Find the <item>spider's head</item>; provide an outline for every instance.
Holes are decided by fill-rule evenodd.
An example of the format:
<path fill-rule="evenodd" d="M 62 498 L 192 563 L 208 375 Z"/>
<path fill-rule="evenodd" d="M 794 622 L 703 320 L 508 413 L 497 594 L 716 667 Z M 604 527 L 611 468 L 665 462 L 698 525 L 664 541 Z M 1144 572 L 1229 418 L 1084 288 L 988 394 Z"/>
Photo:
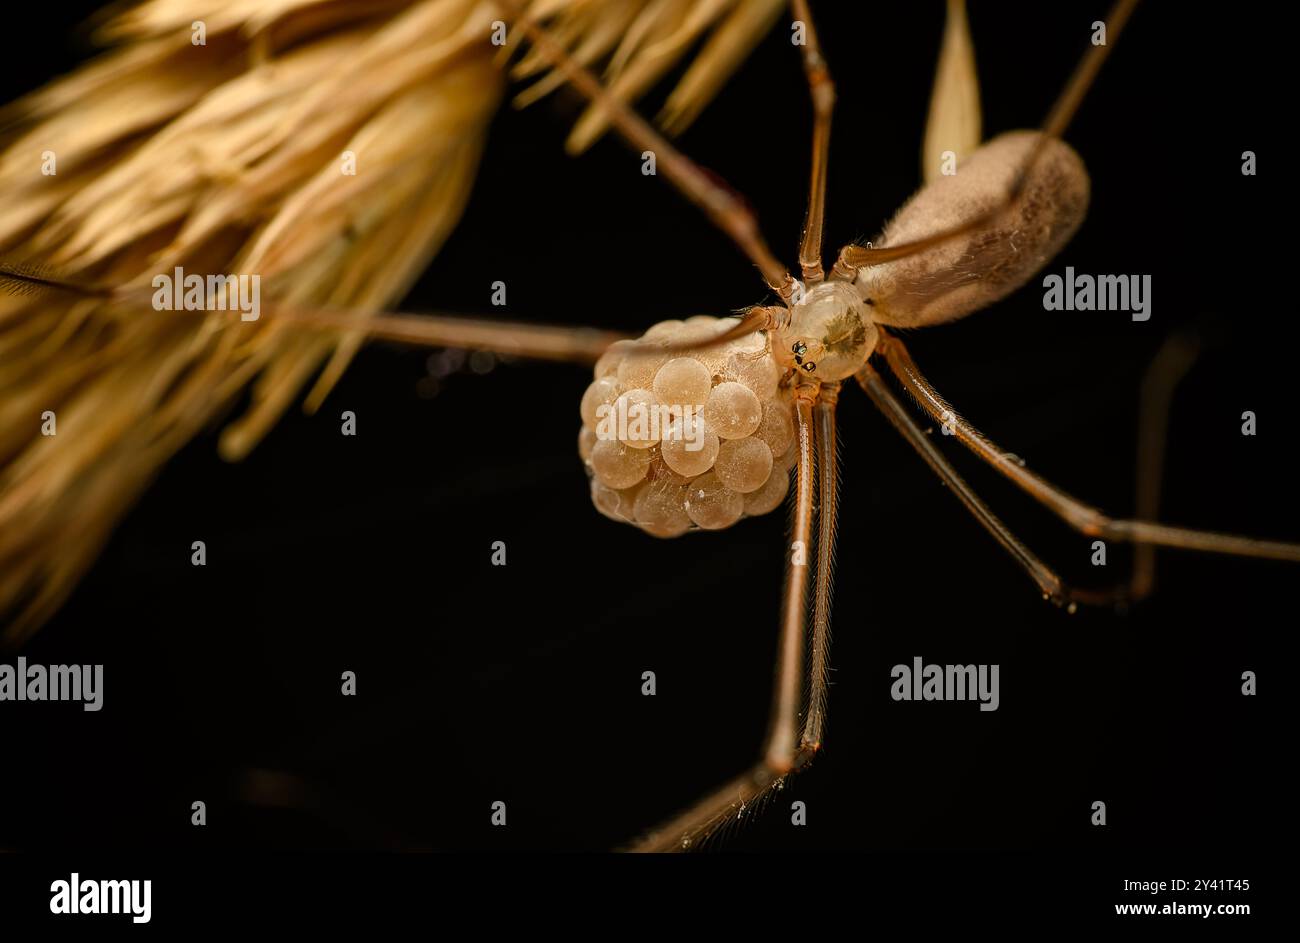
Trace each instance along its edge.
<path fill-rule="evenodd" d="M 877 341 L 877 329 L 870 319 L 865 305 L 853 287 L 847 282 L 831 281 L 818 284 L 791 308 L 789 321 L 774 342 L 774 352 L 785 366 L 827 382 L 842 380 L 851 376 L 866 363 Z"/>

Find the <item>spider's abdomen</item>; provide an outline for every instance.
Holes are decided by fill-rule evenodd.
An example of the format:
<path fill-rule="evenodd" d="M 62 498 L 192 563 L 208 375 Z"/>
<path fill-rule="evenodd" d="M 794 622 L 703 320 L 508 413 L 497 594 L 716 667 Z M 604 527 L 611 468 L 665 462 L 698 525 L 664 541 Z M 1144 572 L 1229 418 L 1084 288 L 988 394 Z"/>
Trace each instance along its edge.
<path fill-rule="evenodd" d="M 855 282 L 861 296 L 870 301 L 873 321 L 893 326 L 918 327 L 954 320 L 998 301 L 1027 282 L 1068 242 L 1083 220 L 1089 200 L 1089 180 L 1080 156 L 1064 142 L 1053 138 L 1046 143 L 1026 181 L 1020 198 L 991 225 L 906 258 L 862 269 Z M 974 219 L 998 206 L 1040 135 L 1036 132 L 1020 131 L 1003 134 L 986 143 L 957 166 L 955 175 L 941 177 L 924 187 L 908 201 L 873 244 L 882 248 L 923 238 Z"/>
<path fill-rule="evenodd" d="M 732 320 L 703 316 L 655 324 L 638 342 L 618 341 L 596 364 L 594 379 L 582 399 L 579 450 L 591 478 L 591 494 L 597 509 L 612 519 L 633 524 L 655 536 L 673 537 L 694 529 L 716 530 L 730 526 L 743 517 L 767 513 L 780 505 L 786 494 L 795 452 L 791 393 L 762 333 L 706 348 L 660 353 L 644 345 L 666 346 L 722 333 L 734 325 Z"/>

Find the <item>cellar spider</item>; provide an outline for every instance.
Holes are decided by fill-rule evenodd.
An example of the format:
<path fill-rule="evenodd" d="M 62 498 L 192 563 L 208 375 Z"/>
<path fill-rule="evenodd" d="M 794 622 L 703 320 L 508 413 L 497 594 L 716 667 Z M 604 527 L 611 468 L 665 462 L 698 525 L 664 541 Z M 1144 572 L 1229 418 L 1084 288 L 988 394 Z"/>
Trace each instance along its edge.
<path fill-rule="evenodd" d="M 1027 280 L 1067 241 L 1082 215 L 1087 183 L 1080 164 L 1082 197 L 1071 196 L 1069 151 L 1059 141 L 1136 5 L 1134 0 L 1119 0 L 1106 18 L 1107 44 L 1090 47 L 1035 138 L 998 139 L 961 166 L 973 179 L 991 155 L 998 167 L 956 221 L 921 190 L 873 247 L 847 246 L 825 273 L 821 246 L 834 88 L 806 0 L 794 0 L 793 17 L 806 26 L 806 43 L 800 47 L 814 112 L 811 176 L 797 282 L 775 258 L 746 207 L 661 138 L 628 107 L 606 95 L 594 77 L 568 59 L 542 29 L 515 14 L 520 26 L 578 90 L 605 109 L 614 128 L 638 151 L 655 153 L 660 171 L 738 245 L 783 304 L 749 310 L 723 339 L 763 332 L 786 370 L 785 382 L 791 389 L 798 447 L 774 695 L 762 756 L 755 765 L 639 839 L 632 850 L 669 851 L 693 848 L 723 825 L 740 818 L 814 758 L 823 743 L 828 688 L 831 588 L 837 508 L 836 407 L 842 379 L 852 378 L 985 528 L 1026 571 L 1046 598 L 1065 607 L 1141 597 L 1150 587 L 1154 546 L 1300 561 L 1300 546 L 1108 517 L 1030 471 L 963 420 L 921 374 L 902 340 L 888 328 L 923 326 L 954 319 L 991 304 Z M 947 425 L 961 443 L 1084 535 L 1139 544 L 1130 584 L 1113 594 L 1073 589 L 1011 533 L 950 465 L 888 385 L 876 365 L 892 375 L 934 421 Z M 828 329 L 854 305 L 827 301 L 851 285 L 859 286 L 865 336 L 856 344 L 832 346 Z M 977 286 L 966 296 L 889 312 L 891 291 L 900 294 L 955 291 L 949 277 L 954 265 Z M 1170 374 L 1182 369 L 1177 348 L 1169 348 L 1147 400 L 1158 400 Z M 961 173 L 931 186 L 928 193 L 960 193 Z M 962 104 L 935 94 L 931 126 L 942 109 L 959 110 Z M 960 5 L 950 5 L 950 32 L 965 30 Z M 1155 505 L 1153 495 L 1141 496 L 1139 514 Z M 667 342 L 669 354 L 699 348 Z M 805 562 L 797 552 L 806 546 L 815 548 Z M 1045 229 L 1047 246 L 1033 242 Z M 1051 220 L 1053 212 L 1079 218 Z M 811 608 L 811 634 L 804 624 Z"/>
<path fill-rule="evenodd" d="M 1005 153 L 997 167 L 1005 193 L 986 181 L 982 196 L 998 196 L 956 224 L 908 239 L 884 238 L 871 247 L 846 246 L 827 273 L 822 266 L 822 230 L 832 107 L 835 94 L 805 0 L 795 0 L 794 17 L 809 27 L 802 55 L 814 105 L 813 163 L 798 282 L 770 253 L 748 210 L 727 190 L 705 174 L 560 51 L 541 28 L 515 14 L 516 23 L 577 87 L 609 115 L 613 127 L 639 151 L 654 151 L 660 171 L 745 252 L 782 303 L 750 310 L 724 336 L 731 341 L 756 334 L 788 361 L 782 389 L 790 396 L 797 442 L 793 489 L 794 511 L 780 624 L 780 643 L 772 715 L 761 762 L 640 840 L 636 849 L 658 851 L 694 848 L 726 822 L 736 820 L 814 758 L 823 743 L 826 714 L 832 567 L 836 532 L 836 405 L 842 380 L 852 378 L 984 527 L 1026 571 L 1043 595 L 1062 607 L 1139 597 L 1149 588 L 1150 549 L 1159 546 L 1300 561 L 1300 546 L 1109 518 L 1031 472 L 960 418 L 921 374 L 890 321 L 879 316 L 862 319 L 875 336 L 834 359 L 816 352 L 819 337 L 808 329 L 810 311 L 833 287 L 867 284 L 863 274 L 901 271 L 894 263 L 914 261 L 914 277 L 936 275 L 932 259 L 951 246 L 964 248 L 983 236 L 990 252 L 1005 244 L 1032 255 L 1032 242 L 1015 236 L 1016 214 L 1042 194 L 1044 170 L 1061 154 L 1056 145 L 1136 3 L 1122 0 L 1108 17 L 1109 45 L 1091 48 L 1036 138 L 1008 164 Z M 1009 530 L 963 480 L 917 424 L 884 378 L 891 375 L 933 419 L 955 433 L 959 441 L 1083 534 L 1140 545 L 1130 585 L 1117 594 L 1083 592 L 1068 586 Z M 610 334 L 572 328 L 388 315 L 356 327 L 377 336 L 595 364 L 612 343 Z M 1007 277 L 960 312 L 950 303 L 897 326 L 921 326 L 965 315 L 1006 295 L 1048 260 L 1042 257 L 1016 277 Z M 354 325 L 345 312 L 284 312 L 287 317 Z M 858 299 L 875 313 L 888 307 L 888 296 L 878 293 Z M 682 341 L 667 345 L 674 354 L 688 355 L 700 349 L 696 342 Z M 795 546 L 812 549 L 805 559 L 793 553 Z M 971 268 L 975 281 L 988 272 Z M 1050 243 L 1049 257 L 1064 243 Z M 811 608 L 811 634 L 805 623 Z"/>

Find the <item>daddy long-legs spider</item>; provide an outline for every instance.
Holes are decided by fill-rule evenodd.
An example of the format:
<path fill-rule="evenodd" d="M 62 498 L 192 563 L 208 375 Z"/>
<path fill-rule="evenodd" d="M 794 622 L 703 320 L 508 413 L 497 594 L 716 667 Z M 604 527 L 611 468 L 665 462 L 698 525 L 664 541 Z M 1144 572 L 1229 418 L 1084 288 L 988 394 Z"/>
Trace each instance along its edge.
<path fill-rule="evenodd" d="M 752 548 L 749 541 L 758 544 L 757 537 L 738 536 L 736 532 L 720 537 L 706 538 L 712 541 L 733 541 L 724 547 L 682 551 L 679 541 L 673 544 L 656 544 L 652 549 L 637 551 L 636 565 L 630 569 L 632 590 L 629 591 L 625 582 L 629 570 L 624 566 L 613 566 L 593 573 L 593 564 L 586 562 L 587 556 L 577 557 L 576 562 L 572 558 L 574 553 L 566 542 L 564 556 L 570 565 L 549 570 L 545 583 L 528 583 L 530 592 L 539 593 L 547 586 L 555 594 L 546 604 L 551 614 L 546 617 L 563 621 L 576 626 L 572 631 L 585 638 L 592 637 L 585 634 L 591 631 L 600 634 L 609 631 L 611 625 L 618 625 L 621 620 L 633 621 L 633 613 L 648 609 L 654 616 L 643 613 L 638 618 L 646 619 L 635 624 L 642 626 L 645 634 L 664 623 L 680 619 L 683 623 L 690 622 L 693 629 L 686 626 L 670 626 L 658 645 L 672 643 L 689 646 L 705 646 L 704 652 L 700 656 L 707 665 L 709 663 L 708 645 L 723 644 L 734 647 L 742 638 L 754 639 L 754 647 L 762 649 L 757 660 L 762 661 L 768 657 L 764 652 L 770 652 L 769 634 L 762 636 L 763 644 L 759 645 L 756 640 L 758 638 L 759 610 L 764 607 L 754 604 L 754 617 L 735 617 L 740 624 L 748 627 L 749 635 L 727 634 L 724 642 L 705 643 L 697 638 L 717 624 L 730 623 L 732 618 L 705 606 L 702 596 L 686 597 L 691 600 L 684 605 L 689 616 L 676 612 L 673 606 L 665 601 L 664 592 L 671 593 L 668 599 L 681 599 L 679 584 L 689 583 L 707 562 L 718 568 L 710 574 L 710 587 L 733 585 L 739 580 L 755 580 L 754 571 L 766 566 L 766 583 L 775 583 L 775 570 L 769 558 L 771 556 L 771 540 L 766 547 L 765 555 Z M 614 679 L 594 683 L 595 690 L 589 689 L 582 691 L 583 698 L 560 692 L 565 689 L 573 690 L 581 686 L 580 676 L 553 677 L 535 683 L 525 682 L 521 691 L 519 688 L 517 674 L 511 702 L 515 711 L 525 710 L 525 706 L 539 702 L 549 704 L 548 709 L 556 712 L 549 715 L 553 721 L 558 717 L 564 721 L 564 725 L 553 731 L 554 738 L 544 752 L 532 755 L 535 761 L 556 763 L 552 777 L 563 775 L 561 763 L 565 761 L 564 752 L 591 748 L 594 740 L 608 740 L 615 737 L 614 727 L 604 724 L 595 727 L 603 733 L 593 738 L 590 718 L 583 713 L 582 704 L 598 704 L 602 696 L 608 696 L 613 691 Z M 698 749 L 694 744 L 682 742 L 698 737 L 701 743 L 715 742 L 718 737 L 728 737 L 727 731 L 734 729 L 734 721 L 752 713 L 752 704 L 746 699 L 746 710 L 729 716 L 729 708 L 714 713 L 716 724 L 706 717 L 699 717 L 678 727 L 675 735 L 644 748 L 644 752 L 638 752 L 639 757 L 653 752 L 656 758 L 653 772 L 643 772 L 639 778 L 625 782 L 636 782 L 639 788 L 619 787 L 616 778 L 610 780 L 605 788 L 618 793 L 618 801 L 604 805 L 609 800 L 592 800 L 589 796 L 574 796 L 573 805 L 562 813 L 566 819 L 586 817 L 585 809 L 617 807 L 620 816 L 632 816 L 632 807 L 636 805 L 635 797 L 642 793 L 642 789 L 653 791 L 657 796 L 663 787 L 650 784 L 660 782 L 659 765 L 676 763 L 679 756 L 681 761 L 698 769 L 705 755 L 718 752 L 717 748 Z M 537 623 L 519 622 L 525 610 L 512 608 L 513 619 L 492 617 L 492 606 L 505 606 L 506 602 L 480 598 L 476 602 L 460 599 L 455 591 L 439 580 L 429 587 L 429 592 L 434 596 L 439 612 L 443 613 L 443 618 L 457 626 L 491 626 L 526 645 L 529 629 L 538 629 Z M 494 526 L 502 531 L 502 537 L 510 547 L 510 566 L 498 571 L 486 571 L 491 576 L 506 578 L 519 570 L 526 570 L 535 564 L 526 560 L 540 560 L 544 556 L 544 548 L 552 544 L 557 538 L 544 536 L 546 533 L 555 534 L 552 527 L 538 527 L 536 542 L 531 544 L 532 552 L 524 551 L 512 536 L 530 520 L 536 522 L 538 517 L 529 518 L 526 503 L 510 505 L 508 500 L 479 510 L 480 514 L 491 518 Z M 891 706 L 887 699 L 889 666 L 898 661 L 910 660 L 910 655 L 921 653 L 929 661 L 979 660 L 980 661 L 999 661 L 998 656 L 977 657 L 968 653 L 932 656 L 928 650 L 912 651 L 912 647 L 928 649 L 929 645 L 906 646 L 909 658 L 905 658 L 893 648 L 889 649 L 895 657 L 886 657 L 883 674 L 879 670 L 872 675 L 875 680 L 872 684 L 880 697 L 871 703 Z M 520 794 L 518 787 L 511 787 L 507 782 L 493 781 L 499 790 L 507 790 L 499 796 L 491 792 L 491 797 L 508 799 L 513 811 L 510 828 L 524 830 L 528 821 L 536 821 L 540 816 L 557 814 L 545 811 L 549 803 L 538 803 L 538 815 L 529 815 L 527 811 L 534 801 Z M 711 663 L 715 666 L 704 672 L 705 677 L 696 676 L 696 683 L 707 684 L 710 688 L 739 685 L 741 689 L 751 693 L 754 691 L 745 687 L 750 680 L 741 678 L 742 664 L 752 668 L 752 662 L 742 663 L 733 658 Z M 844 127 L 853 121 L 845 116 L 850 114 L 849 95 L 842 69 L 836 71 L 841 90 L 836 141 L 835 162 L 831 177 L 837 189 L 850 174 L 845 168 L 846 161 L 838 156 L 844 147 Z M 502 710 L 501 708 L 487 708 L 474 705 L 474 691 L 467 691 L 463 708 L 468 712 L 460 718 L 460 722 L 449 725 L 454 730 L 459 728 L 461 734 L 469 739 L 481 737 L 483 712 L 501 722 L 512 716 L 495 712 Z M 607 547 L 610 555 L 624 554 L 633 539 L 647 542 L 639 533 L 611 535 L 609 531 L 619 529 L 602 521 L 597 522 L 605 526 L 583 532 L 594 536 L 586 545 L 584 552 L 600 556 L 600 551 L 591 550 L 592 547 Z M 430 542 L 454 542 L 461 553 L 461 545 L 470 543 L 466 524 L 475 518 L 452 514 L 438 517 L 439 525 L 447 525 L 445 529 L 431 530 L 427 537 Z M 662 651 L 644 652 L 641 660 L 634 666 L 631 663 L 618 669 L 622 675 L 618 683 L 632 684 L 628 697 L 639 697 L 641 669 L 655 669 L 661 660 Z M 943 539 L 932 548 L 936 538 L 932 536 L 918 544 L 915 537 L 910 544 L 914 553 L 924 551 L 931 562 L 945 544 L 952 546 L 953 555 L 943 565 L 944 567 L 959 565 L 955 562 L 960 556 L 955 547 L 963 539 L 949 536 L 948 529 L 959 526 L 953 521 L 942 525 L 945 528 Z M 892 610 L 892 624 L 897 625 L 904 618 L 918 618 L 916 610 L 923 602 L 936 605 L 936 619 L 954 619 L 955 613 L 943 605 L 943 600 L 935 600 L 930 594 Z M 1076 626 L 1093 624 L 1083 621 L 1084 615 L 1074 617 L 1077 620 L 1069 623 L 1062 614 L 1046 609 L 1040 614 L 1037 608 L 1034 609 L 1034 619 L 1051 627 L 1044 631 L 1062 632 L 1082 632 Z M 1022 587 L 1016 585 L 1014 573 L 1000 560 L 981 561 L 981 572 L 988 574 L 979 581 L 982 591 L 989 591 L 985 583 L 1005 577 L 1014 591 L 1023 591 Z M 1053 46 L 1053 53 L 1047 60 L 1056 64 L 1060 72 L 1065 70 L 1065 56 L 1060 50 L 1066 46 L 1072 49 L 1088 42 L 1088 30 L 1081 28 L 1070 34 L 1070 41 Z M 936 518 L 948 522 L 943 493 L 927 490 L 923 499 L 926 519 L 932 521 Z M 860 591 L 850 597 L 855 601 L 847 602 L 842 597 L 840 610 L 845 619 L 853 619 L 850 606 L 862 604 L 861 611 L 874 613 L 882 605 L 877 599 L 867 600 Z M 1098 174 L 1093 153 L 1081 144 L 1077 147 L 1092 171 L 1095 186 L 1094 207 L 1102 199 L 1102 177 Z M 807 152 L 803 134 L 795 134 L 783 125 L 779 136 L 781 148 Z M 998 622 L 1008 618 L 1008 612 L 1025 612 L 1015 608 L 1016 603 L 1004 605 L 1005 597 L 987 601 L 985 610 L 998 613 Z M 987 126 L 1001 128 L 1014 127 L 1030 123 L 1025 117 L 1026 112 L 1021 108 L 1003 111 L 1003 116 L 1011 113 L 1021 116 L 998 124 L 990 115 Z M 520 296 L 520 280 L 506 275 L 505 280 L 512 287 L 510 310 L 528 310 L 524 307 L 529 298 Z M 872 557 L 871 576 L 885 584 L 893 581 L 882 568 L 889 563 L 889 556 Z M 636 254 L 634 252 L 617 265 L 624 287 L 628 280 L 634 280 Z M 1116 558 L 1110 562 L 1108 570 L 1091 572 L 1103 572 L 1111 578 L 1089 582 L 1093 585 L 1115 582 L 1114 575 L 1124 570 L 1120 551 L 1116 550 Z M 873 159 L 874 148 L 879 147 L 883 152 L 894 135 L 891 133 L 884 141 L 874 142 L 874 135 L 863 135 L 853 139 L 862 144 L 873 143 L 872 151 L 864 151 L 864 162 Z M 606 589 L 611 583 L 624 583 L 620 592 L 626 597 L 642 600 L 639 602 L 625 601 L 622 608 L 617 607 Z M 1123 96 L 1114 92 L 1105 116 L 1117 121 L 1124 107 Z M 634 292 L 642 305 L 654 298 L 653 280 L 638 284 Z M 398 567 L 393 579 L 394 583 L 400 583 L 404 577 L 416 580 L 420 577 L 420 572 L 413 563 L 407 568 Z M 518 749 L 517 757 L 529 757 L 530 749 L 518 736 L 510 736 L 508 742 Z M 1086 555 L 1090 551 L 1085 540 L 1063 542 L 1061 546 Z M 636 741 L 636 720 L 627 714 L 621 715 L 623 724 L 629 729 L 628 738 Z M 849 711 L 846 716 L 853 718 L 855 724 L 870 724 L 873 713 L 854 713 Z M 1125 459 L 1112 455 L 1106 466 L 1108 475 L 1114 475 Z M 464 805 L 458 804 L 458 813 L 472 817 L 474 807 L 467 792 Z M 666 700 L 662 686 L 655 698 L 647 698 L 643 703 L 657 707 Z M 462 660 L 453 656 L 451 659 L 446 651 L 431 655 L 432 660 L 448 663 Z M 1004 370 L 1027 368 L 1010 357 L 1000 362 Z M 973 550 L 977 555 L 985 545 L 979 542 L 978 534 L 967 543 L 961 545 Z M 677 556 L 676 559 L 690 559 L 690 563 L 682 563 L 680 571 L 669 561 L 675 555 L 689 552 L 692 556 L 688 558 Z M 1122 495 L 1118 501 L 1100 501 L 1104 506 L 1124 507 L 1123 489 L 1107 493 Z M 489 480 L 483 487 L 509 491 L 511 484 Z M 689 787 L 675 784 L 671 789 L 678 799 L 690 799 L 685 793 Z M 343 656 L 345 648 L 330 647 L 330 665 Z M 449 396 L 436 404 L 441 408 L 455 409 L 457 401 Z M 469 452 L 482 447 L 482 440 L 476 437 L 464 443 Z M 1109 266 L 1120 271 L 1129 270 L 1101 256 L 1098 265 Z M 665 812 L 678 803 L 669 797 L 656 804 Z M 835 814 L 841 821 L 851 816 L 845 803 L 838 805 L 839 811 Z M 957 586 L 966 586 L 963 588 L 953 588 L 951 592 L 956 594 L 970 594 L 971 584 L 958 582 Z M 874 448 L 864 456 L 866 462 L 859 462 L 859 467 L 872 468 Z M 1038 420 L 1045 428 L 1058 421 L 1051 418 L 1050 414 L 1039 416 Z M 1241 529 L 1286 533 L 1285 528 L 1274 529 L 1271 526 Z M 699 774 L 683 776 L 681 780 L 697 781 L 706 778 L 702 769 Z M 810 823 L 817 819 L 815 812 L 819 807 L 815 799 L 810 804 Z M 1085 494 L 1090 499 L 1103 497 L 1080 487 L 1070 489 Z M 476 593 L 483 593 L 488 582 L 473 581 Z M 455 712 L 455 699 L 442 705 L 441 711 Z M 910 567 L 915 565 L 915 561 L 906 559 L 906 551 L 902 551 L 905 559 L 899 561 L 900 566 Z M 1008 438 L 1009 447 L 1024 451 L 1024 445 L 1011 441 L 1008 437 L 1000 435 L 999 438 Z M 954 442 L 954 440 L 941 439 L 937 432 L 933 439 L 940 446 Z M 899 463 L 908 460 L 900 449 L 892 453 Z M 973 407 L 959 401 L 959 405 L 970 410 L 970 415 L 978 417 L 980 413 Z M 717 308 L 719 311 L 735 306 L 735 301 L 724 301 Z M 635 768 L 637 763 L 624 760 L 623 773 Z M 853 476 L 852 465 L 846 461 L 843 471 L 846 476 Z M 1179 515 L 1178 520 L 1197 520 L 1198 518 L 1191 513 Z M 1053 317 L 1040 311 L 1034 316 L 1036 324 L 1047 317 Z M 689 301 L 692 307 L 679 312 L 684 314 L 699 309 L 693 299 Z M 514 717 L 513 719 L 520 722 L 522 729 L 533 729 L 527 721 Z M 443 756 L 448 769 L 455 767 L 455 759 Z M 871 620 L 868 617 L 859 622 L 868 633 Z M 947 580 L 935 580 L 931 585 L 954 586 Z M 914 164 L 911 145 L 901 149 L 908 152 L 908 160 Z M 487 541 L 483 550 L 484 565 L 490 555 Z M 719 156 L 710 162 L 726 167 L 724 158 Z M 385 610 L 381 607 L 378 615 L 368 617 L 383 621 Z M 557 827 L 556 839 L 563 841 L 564 829 Z M 928 584 L 919 581 L 909 584 L 913 590 Z M 385 686 L 391 689 L 395 677 L 389 674 Z M 1128 437 L 1115 436 L 1122 441 L 1124 450 L 1128 448 Z M 1077 317 L 1073 323 L 1078 327 L 1089 322 Z M 1031 456 L 1031 467 L 1038 466 L 1037 453 Z M 1092 474 L 1100 474 L 1095 471 L 1084 479 L 1096 483 L 1098 480 Z M 1122 637 L 1118 630 L 1108 637 L 1113 641 Z M 593 617 L 585 613 L 593 608 L 602 614 Z M 850 724 L 843 722 L 835 727 L 837 731 L 844 730 Z M 1088 797 L 1081 795 L 1077 801 L 1086 807 Z M 831 46 L 831 58 L 835 58 L 831 38 L 826 38 L 827 45 Z M 791 105 L 803 100 L 792 97 L 786 99 Z M 492 529 L 486 522 L 481 525 L 485 534 Z M 1088 642 L 1077 639 L 1079 647 L 1088 648 Z M 867 226 L 869 221 L 852 222 L 854 226 Z M 398 428 L 390 427 L 386 431 L 391 435 L 398 433 Z M 575 509 L 574 513 L 590 513 L 588 508 Z M 534 515 L 541 515 L 541 519 L 549 520 L 541 511 L 533 510 Z M 663 685 L 664 670 L 658 669 L 658 677 Z M 355 617 L 362 622 L 363 618 L 359 610 L 354 610 Z M 936 648 L 942 648 L 944 643 L 936 640 L 932 641 Z M 716 695 L 723 702 L 732 700 L 729 696 Z M 1260 568 L 1275 575 L 1277 570 L 1269 567 Z M 1005 381 L 1007 389 L 1016 389 L 1010 380 Z M 969 332 L 959 335 L 967 340 L 974 336 Z M 946 453 L 951 458 L 957 450 L 947 448 Z M 385 654 L 391 657 L 391 645 L 385 646 Z M 486 725 L 488 729 L 500 729 L 490 721 Z M 933 497 L 934 512 L 930 517 L 930 499 Z M 1080 568 L 1076 573 L 1081 572 L 1087 577 L 1090 570 Z M 1128 38 L 1120 49 L 1130 48 L 1126 44 L 1134 41 Z M 719 677 L 718 671 L 725 668 L 727 676 Z M 795 121 L 787 116 L 786 123 L 793 126 Z M 393 611 L 386 611 L 390 620 L 396 614 Z M 1116 62 L 1122 62 L 1124 54 L 1117 55 Z M 512 510 L 509 513 L 500 510 L 508 505 Z M 446 743 L 445 737 L 434 737 L 433 739 Z M 829 34 L 830 30 L 823 24 L 823 34 Z M 1128 394 L 1130 387 L 1115 395 Z M 1009 710 L 1004 697 L 1003 712 Z M 1025 420 L 1027 427 L 1034 424 L 1033 420 Z M 770 601 L 775 592 L 769 592 L 766 597 Z M 1077 407 L 1082 398 L 1071 401 Z M 1162 562 L 1174 555 L 1162 555 Z M 515 584 L 515 591 L 522 591 L 520 584 Z M 381 653 L 374 650 L 371 654 L 377 658 Z M 562 629 L 556 636 L 566 638 Z M 841 641 L 844 641 L 845 631 L 839 633 Z M 689 674 L 679 673 L 679 678 L 689 677 Z M 652 307 L 661 311 L 656 300 Z M 904 522 L 898 518 L 893 518 L 895 524 Z M 908 481 L 907 486 L 913 488 L 917 485 Z M 588 160 L 589 164 L 599 159 L 594 157 Z M 980 60 L 988 63 L 993 56 Z M 869 86 L 858 85 L 865 92 Z M 1114 179 L 1109 175 L 1104 179 L 1109 182 Z M 457 427 L 443 427 L 446 432 Z M 603 584 L 594 590 L 592 584 Z M 454 754 L 456 748 L 453 746 L 448 749 Z M 922 343 L 920 335 L 917 335 L 917 343 Z M 973 471 L 970 477 L 975 478 L 978 473 Z M 758 680 L 762 680 L 762 672 L 758 672 Z M 848 390 L 841 399 L 848 399 Z M 460 401 L 463 406 L 471 405 L 465 401 Z M 843 593 L 844 577 L 840 578 Z M 417 677 L 408 678 L 408 681 L 417 681 Z M 965 717 L 958 724 L 968 723 Z M 525 813 L 519 816 L 520 805 Z M 1026 289 L 1026 293 L 1034 294 L 1032 289 Z M 716 593 L 705 594 L 712 599 Z M 728 763 L 735 755 L 729 753 Z M 718 631 L 728 632 L 732 630 L 724 628 Z M 640 182 L 655 184 L 654 180 Z M 1082 794 L 1087 788 L 1079 786 Z M 648 562 L 650 559 L 657 561 L 652 565 Z M 533 295 L 540 300 L 544 295 Z M 832 212 L 831 221 L 834 224 L 834 212 Z M 708 244 L 708 238 L 699 241 Z M 1096 269 L 1097 271 L 1107 271 L 1107 268 Z M 403 431 L 402 435 L 409 435 L 409 431 Z M 1202 573 L 1213 572 L 1205 568 Z M 1232 570 L 1231 572 L 1246 572 L 1242 570 Z M 473 553 L 467 548 L 462 552 Z M 492 832 L 485 832 L 485 835 L 492 836 Z M 1004 93 L 1012 90 L 1004 87 Z M 1041 370 L 1042 367 L 1033 367 L 1034 370 Z M 947 775 L 937 771 L 935 775 Z M 751 189 L 741 184 L 742 189 Z M 764 209 L 767 208 L 767 201 L 764 201 Z M 591 663 L 588 663 L 588 671 L 591 670 Z M 1114 63 L 1107 66 L 1114 69 Z M 882 452 L 887 446 L 880 446 Z M 865 566 L 859 572 L 868 570 Z M 1053 649 L 1059 656 L 1059 649 Z M 402 673 L 395 673 L 399 679 Z M 627 255 L 627 250 L 619 255 Z M 952 328 L 951 330 L 962 330 L 961 328 Z M 1231 431 L 1236 434 L 1236 426 Z M 1120 449 L 1116 452 L 1128 453 Z M 1267 525 L 1266 520 L 1259 523 Z M 865 416 L 865 410 L 859 414 Z M 342 575 L 336 572 L 336 578 Z M 746 612 L 749 600 L 746 600 Z M 567 704 L 570 710 L 562 706 Z M 407 787 L 400 787 L 403 792 Z M 1171 306 L 1175 303 L 1171 298 Z M 744 525 L 748 527 L 760 525 Z"/>

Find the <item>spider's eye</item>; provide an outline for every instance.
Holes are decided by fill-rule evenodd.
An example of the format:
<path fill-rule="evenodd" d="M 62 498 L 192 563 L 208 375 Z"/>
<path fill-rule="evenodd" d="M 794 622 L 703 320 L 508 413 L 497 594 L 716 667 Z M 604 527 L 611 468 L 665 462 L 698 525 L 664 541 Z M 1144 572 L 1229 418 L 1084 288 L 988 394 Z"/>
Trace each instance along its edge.
<path fill-rule="evenodd" d="M 802 366 L 804 370 L 810 373 L 816 369 L 816 364 L 812 361 L 805 363 Z"/>
<path fill-rule="evenodd" d="M 796 341 L 792 346 L 792 351 L 797 357 L 801 357 L 807 350 L 807 345 L 801 341 Z"/>

